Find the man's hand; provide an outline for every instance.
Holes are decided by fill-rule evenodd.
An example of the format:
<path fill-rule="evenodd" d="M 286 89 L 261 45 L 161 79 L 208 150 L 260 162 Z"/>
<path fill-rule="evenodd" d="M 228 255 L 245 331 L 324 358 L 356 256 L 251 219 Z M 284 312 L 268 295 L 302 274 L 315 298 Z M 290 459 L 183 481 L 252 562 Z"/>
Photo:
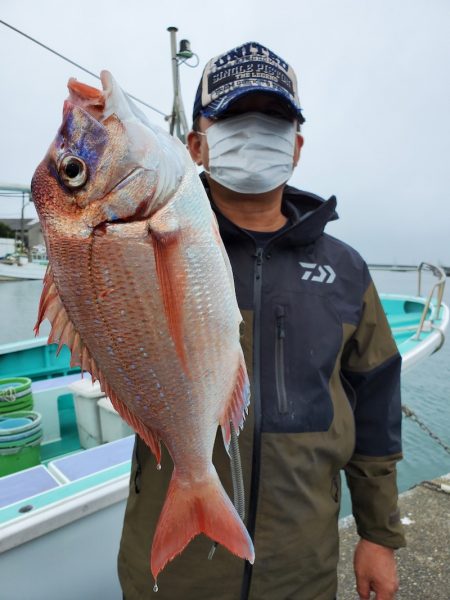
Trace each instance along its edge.
<path fill-rule="evenodd" d="M 398 582 L 396 563 L 393 549 L 376 544 L 361 538 L 356 547 L 354 557 L 354 567 L 356 579 L 356 585 L 358 593 L 361 599 L 366 600 L 370 599 L 370 591 L 375 592 L 375 600 L 394 600 L 399 585 Z"/>

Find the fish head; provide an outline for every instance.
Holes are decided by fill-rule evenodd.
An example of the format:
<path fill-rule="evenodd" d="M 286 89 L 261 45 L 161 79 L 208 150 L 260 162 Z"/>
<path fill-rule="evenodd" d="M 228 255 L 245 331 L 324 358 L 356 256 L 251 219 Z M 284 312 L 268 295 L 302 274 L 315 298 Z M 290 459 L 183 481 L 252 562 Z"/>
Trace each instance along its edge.
<path fill-rule="evenodd" d="M 102 91 L 72 79 L 68 82 L 69 96 L 64 104 L 62 124 L 44 159 L 38 167 L 32 179 L 32 194 L 44 231 L 53 225 L 63 225 L 67 229 L 70 224 L 82 235 L 89 235 L 96 226 L 110 223 L 145 219 L 168 201 L 180 184 L 185 172 L 188 154 L 182 144 L 160 128 L 150 123 L 145 116 L 124 93 L 108 71 L 101 71 Z"/>

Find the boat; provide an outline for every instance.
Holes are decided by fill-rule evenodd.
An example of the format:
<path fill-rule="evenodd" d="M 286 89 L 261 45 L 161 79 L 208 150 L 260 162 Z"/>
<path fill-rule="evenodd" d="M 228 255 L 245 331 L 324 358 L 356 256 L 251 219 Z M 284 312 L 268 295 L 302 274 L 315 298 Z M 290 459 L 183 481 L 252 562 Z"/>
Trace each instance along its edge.
<path fill-rule="evenodd" d="M 0 374 L 4 378 L 29 377 L 32 381 L 34 409 L 41 417 L 43 433 L 40 464 L 0 477 L 0 577 L 2 597 L 16 599 L 74 600 L 96 598 L 121 599 L 121 593 L 116 571 L 116 560 L 129 482 L 131 456 L 135 437 L 120 419 L 98 387 L 93 386 L 87 373 L 82 380 L 79 369 L 70 367 L 70 355 L 65 347 L 57 357 L 56 346 L 47 346 L 45 338 L 0 346 Z M 445 283 L 445 273 L 438 267 L 423 262 L 418 268 L 418 289 L 415 295 L 381 294 L 381 301 L 403 360 L 402 367 L 403 373 L 412 368 L 442 347 L 450 321 L 449 308 L 442 302 Z M 428 271 L 437 279 L 425 296 L 422 292 L 423 274 Z M 51 563 L 58 565 L 56 569 L 48 569 Z"/>
<path fill-rule="evenodd" d="M 423 262 L 417 267 L 418 279 L 418 288 L 417 295 L 408 296 L 396 294 L 380 294 L 382 304 L 395 340 L 402 357 L 402 373 L 404 373 L 441 348 L 445 340 L 445 334 L 449 325 L 449 309 L 443 302 L 443 297 L 446 280 L 446 272 L 440 267 Z M 421 294 L 423 285 L 423 275 L 426 271 L 432 273 L 436 278 L 426 297 Z"/>
<path fill-rule="evenodd" d="M 0 281 L 33 280 L 43 280 L 48 264 L 48 260 L 45 254 L 31 252 L 31 262 L 27 256 L 16 254 L 11 254 L 0 260 Z"/>

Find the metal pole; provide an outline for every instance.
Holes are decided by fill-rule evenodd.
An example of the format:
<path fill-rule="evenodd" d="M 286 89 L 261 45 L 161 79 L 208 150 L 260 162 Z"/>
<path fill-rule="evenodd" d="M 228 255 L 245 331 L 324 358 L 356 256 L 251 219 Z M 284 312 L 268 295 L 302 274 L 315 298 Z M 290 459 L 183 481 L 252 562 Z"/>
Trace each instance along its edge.
<path fill-rule="evenodd" d="M 170 35 L 172 70 L 173 85 L 174 91 L 174 96 L 172 112 L 170 120 L 170 132 L 173 136 L 175 131 L 177 136 L 183 143 L 186 143 L 186 137 L 188 130 L 188 126 L 182 102 L 181 96 L 179 74 L 179 66 L 177 54 L 176 37 L 176 32 L 179 30 L 175 27 L 168 27 L 167 29 Z"/>
<path fill-rule="evenodd" d="M 170 121 L 170 134 L 173 135 L 176 123 L 177 118 L 176 109 L 176 103 L 178 87 L 178 63 L 176 55 L 176 32 L 179 30 L 175 27 L 167 27 L 170 35 L 171 57 L 172 73 L 174 97 L 171 116 Z"/>
<path fill-rule="evenodd" d="M 23 254 L 25 246 L 24 239 L 24 216 L 25 198 L 25 194 L 26 193 L 22 192 L 22 200 L 21 219 L 21 240 L 22 246 L 21 251 Z"/>
<path fill-rule="evenodd" d="M 174 97 L 177 93 L 178 83 L 178 63 L 176 53 L 176 32 L 179 30 L 175 27 L 167 27 L 170 35 L 171 54 L 172 74 L 173 81 Z"/>

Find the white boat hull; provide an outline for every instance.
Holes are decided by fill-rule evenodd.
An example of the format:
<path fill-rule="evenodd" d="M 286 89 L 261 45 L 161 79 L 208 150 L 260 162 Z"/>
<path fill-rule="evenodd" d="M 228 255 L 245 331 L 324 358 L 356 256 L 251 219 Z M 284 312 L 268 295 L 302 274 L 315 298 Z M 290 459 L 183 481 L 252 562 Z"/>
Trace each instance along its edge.
<path fill-rule="evenodd" d="M 0 281 L 27 280 L 43 280 L 47 267 L 45 264 L 35 263 L 29 263 L 21 265 L 0 263 Z"/>
<path fill-rule="evenodd" d="M 98 600 L 102 599 L 115 600 L 123 600 L 117 574 L 117 556 L 126 501 L 122 500 L 103 509 L 78 519 L 25 543 L 18 545 L 1 554 L 0 565 L 1 597 L 10 600 L 23 600 L 27 599 L 40 600 Z"/>

